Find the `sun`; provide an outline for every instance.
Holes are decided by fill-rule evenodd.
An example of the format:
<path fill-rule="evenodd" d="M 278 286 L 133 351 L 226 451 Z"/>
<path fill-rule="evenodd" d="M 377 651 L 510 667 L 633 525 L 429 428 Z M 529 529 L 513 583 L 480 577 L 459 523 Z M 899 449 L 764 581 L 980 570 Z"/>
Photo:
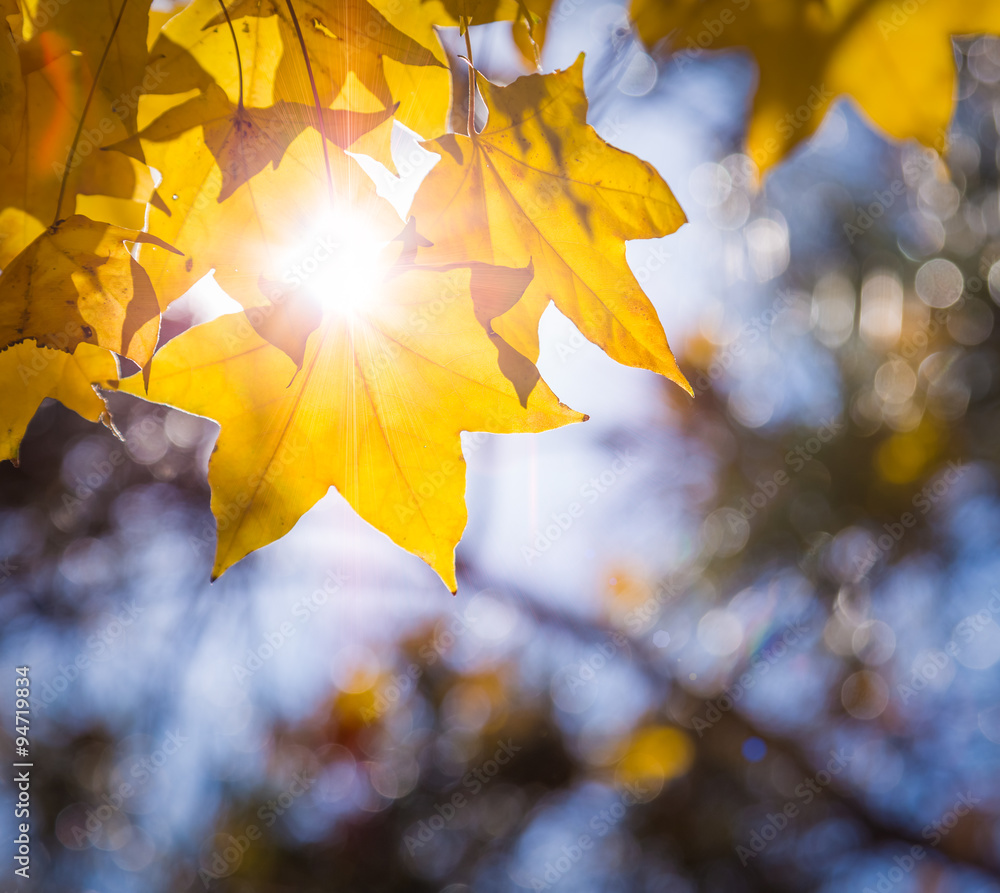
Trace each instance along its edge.
<path fill-rule="evenodd" d="M 363 214 L 355 210 L 345 209 L 323 214 L 317 220 L 310 233 L 306 234 L 294 256 L 285 265 L 284 281 L 293 287 L 300 288 L 324 309 L 348 316 L 362 314 L 377 305 L 382 297 L 382 286 L 387 270 L 384 250 L 389 242 L 384 232 Z"/>

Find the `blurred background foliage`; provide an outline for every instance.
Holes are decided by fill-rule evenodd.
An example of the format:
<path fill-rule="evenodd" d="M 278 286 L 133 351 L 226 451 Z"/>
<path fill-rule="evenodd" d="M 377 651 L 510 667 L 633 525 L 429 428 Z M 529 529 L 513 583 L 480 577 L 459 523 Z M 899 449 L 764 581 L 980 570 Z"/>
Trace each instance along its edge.
<path fill-rule="evenodd" d="M 214 543 L 205 470 L 217 429 L 203 420 L 120 396 L 112 400 L 121 440 L 52 403 L 31 424 L 19 467 L 0 467 L 0 644 L 5 666 L 32 665 L 36 889 L 47 891 L 521 891 L 1000 891 L 1000 499 L 998 491 L 1000 240 L 1000 40 L 956 41 L 961 93 L 944 154 L 883 141 L 843 99 L 812 138 L 758 188 L 752 163 L 740 151 L 754 63 L 737 53 L 654 59 L 637 42 L 621 7 L 562 0 L 546 48 L 545 67 L 565 66 L 584 47 L 592 123 L 609 140 L 653 162 L 676 191 L 691 223 L 661 242 L 630 245 L 630 262 L 656 303 L 698 399 L 644 372 L 615 368 L 554 312 L 546 315 L 542 372 L 565 401 L 593 416 L 587 426 L 533 438 L 468 436 L 470 528 L 459 550 L 460 592 L 453 600 L 425 567 L 361 524 L 333 493 L 290 534 L 208 585 Z M 500 81 L 521 70 L 508 25 L 476 30 L 476 63 Z"/>

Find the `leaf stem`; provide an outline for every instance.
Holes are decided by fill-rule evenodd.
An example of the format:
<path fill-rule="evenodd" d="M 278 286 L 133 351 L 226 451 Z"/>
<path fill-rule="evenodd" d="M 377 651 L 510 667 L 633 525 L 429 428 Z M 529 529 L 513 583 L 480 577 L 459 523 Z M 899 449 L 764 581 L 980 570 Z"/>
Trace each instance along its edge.
<path fill-rule="evenodd" d="M 469 30 L 470 22 L 469 17 L 463 17 L 464 27 L 464 34 L 467 53 L 467 58 L 469 69 L 468 76 L 469 80 L 468 91 L 468 113 L 467 130 L 470 137 L 475 137 L 475 70 L 474 66 L 470 32 Z"/>
<path fill-rule="evenodd" d="M 77 128 L 66 161 L 56 206 L 56 210 L 53 225 L 59 222 L 72 162 L 76 153 L 86 117 L 112 44 L 123 17 L 128 0 L 123 0 L 113 27 L 113 28 L 98 65 L 86 100 L 80 115 Z"/>
<path fill-rule="evenodd" d="M 223 0 L 218 0 L 220 7 L 221 7 L 230 30 L 236 55 L 239 83 L 238 109 L 242 111 L 244 107 L 244 88 L 242 66 L 240 51 L 234 27 L 228 11 Z"/>
<path fill-rule="evenodd" d="M 312 91 L 318 117 L 317 126 L 322 139 L 324 160 L 331 211 L 335 206 L 335 194 L 327 144 L 328 137 L 326 131 L 322 106 L 303 34 L 291 0 L 285 0 L 300 44 Z"/>

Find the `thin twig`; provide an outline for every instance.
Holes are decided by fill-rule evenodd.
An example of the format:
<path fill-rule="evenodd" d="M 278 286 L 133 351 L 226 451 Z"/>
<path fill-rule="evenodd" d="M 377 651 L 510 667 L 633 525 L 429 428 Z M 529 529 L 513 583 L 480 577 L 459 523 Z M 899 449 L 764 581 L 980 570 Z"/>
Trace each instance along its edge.
<path fill-rule="evenodd" d="M 468 75 L 469 79 L 468 92 L 468 120 L 467 125 L 468 135 L 471 137 L 475 136 L 475 72 L 469 27 L 470 25 L 468 17 L 463 17 L 464 32 L 469 70 Z"/>
<path fill-rule="evenodd" d="M 95 72 L 92 84 L 80 116 L 75 134 L 68 154 L 57 201 L 53 226 L 61 219 L 61 210 L 64 199 L 72 162 L 75 156 L 84 125 L 85 119 L 102 73 L 105 63 L 123 16 L 128 0 L 123 0 L 111 33 Z"/>
<path fill-rule="evenodd" d="M 311 86 L 318 117 L 318 129 L 322 137 L 324 159 L 331 210 L 335 208 L 335 194 L 327 144 L 327 136 L 323 114 L 324 109 L 321 104 L 317 87 L 302 31 L 291 0 L 285 0 L 294 25 L 302 52 Z"/>
<path fill-rule="evenodd" d="M 240 51 L 234 27 L 228 11 L 223 0 L 218 0 L 220 6 L 223 12 L 231 33 L 235 50 L 237 63 L 239 82 L 239 88 L 238 109 L 242 112 L 244 105 L 244 90 L 242 66 Z"/>

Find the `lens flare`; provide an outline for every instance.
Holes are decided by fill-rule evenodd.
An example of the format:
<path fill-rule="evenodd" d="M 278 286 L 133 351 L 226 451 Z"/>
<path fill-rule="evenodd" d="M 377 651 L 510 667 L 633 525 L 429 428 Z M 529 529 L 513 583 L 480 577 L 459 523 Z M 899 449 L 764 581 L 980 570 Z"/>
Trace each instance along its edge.
<path fill-rule="evenodd" d="M 351 316 L 362 314 L 378 304 L 382 296 L 382 285 L 387 268 L 382 254 L 388 243 L 384 233 L 362 214 L 355 211 L 346 210 L 323 215 L 303 241 L 302 246 L 285 266 L 287 283 L 302 289 L 325 309 Z"/>

